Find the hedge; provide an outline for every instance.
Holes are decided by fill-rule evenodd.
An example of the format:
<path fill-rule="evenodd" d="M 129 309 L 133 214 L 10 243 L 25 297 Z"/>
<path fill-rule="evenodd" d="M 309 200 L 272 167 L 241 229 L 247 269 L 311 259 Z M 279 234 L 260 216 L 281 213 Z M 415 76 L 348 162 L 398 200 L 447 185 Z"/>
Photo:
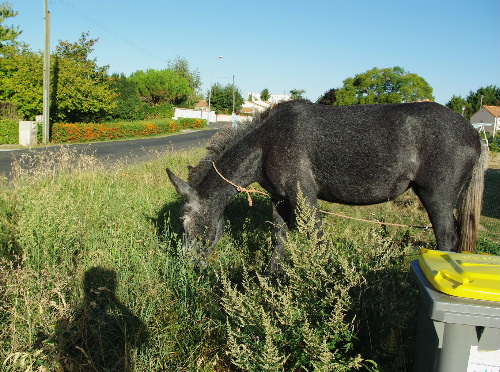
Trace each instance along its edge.
<path fill-rule="evenodd" d="M 168 120 L 162 119 L 137 122 L 124 122 L 93 124 L 78 123 L 64 124 L 53 124 L 52 131 L 51 141 L 55 143 L 82 142 L 100 141 L 152 136 L 177 132 L 183 129 L 199 129 L 207 126 L 207 120 L 181 118 L 178 120 Z M 19 143 L 19 125 L 18 121 L 12 120 L 0 120 L 0 144 L 15 144 Z M 39 126 L 39 142 L 41 140 L 42 125 Z"/>

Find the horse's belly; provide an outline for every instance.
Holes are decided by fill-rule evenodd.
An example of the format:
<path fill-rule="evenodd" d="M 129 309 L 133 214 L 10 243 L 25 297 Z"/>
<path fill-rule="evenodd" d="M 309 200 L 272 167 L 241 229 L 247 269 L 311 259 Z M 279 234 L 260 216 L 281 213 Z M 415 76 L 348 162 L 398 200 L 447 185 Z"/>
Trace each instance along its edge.
<path fill-rule="evenodd" d="M 410 180 L 406 179 L 395 182 L 385 182 L 375 183 L 368 180 L 365 182 L 354 182 L 346 184 L 342 183 L 319 188 L 318 193 L 318 198 L 326 201 L 351 205 L 367 205 L 383 203 L 396 198 L 406 191 L 410 186 Z"/>

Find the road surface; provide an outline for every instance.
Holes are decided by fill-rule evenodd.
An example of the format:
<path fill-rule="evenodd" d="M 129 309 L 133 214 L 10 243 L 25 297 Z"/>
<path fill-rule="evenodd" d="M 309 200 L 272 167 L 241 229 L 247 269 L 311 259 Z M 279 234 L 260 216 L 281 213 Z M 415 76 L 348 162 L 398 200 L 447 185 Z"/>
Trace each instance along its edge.
<path fill-rule="evenodd" d="M 204 147 L 209 139 L 224 125 L 220 123 L 214 123 L 209 126 L 209 129 L 205 130 L 192 131 L 169 136 L 118 141 L 98 142 L 83 144 L 74 144 L 64 145 L 81 152 L 90 153 L 102 160 L 112 163 L 117 160 L 126 160 L 126 162 L 138 162 L 150 160 L 153 153 L 171 150 L 185 150 L 198 147 Z M 10 179 L 12 170 L 12 163 L 26 154 L 35 155 L 39 152 L 44 152 L 57 150 L 62 145 L 50 145 L 52 146 L 37 147 L 29 149 L 25 148 L 18 149 L 0 148 L 0 174 Z"/>

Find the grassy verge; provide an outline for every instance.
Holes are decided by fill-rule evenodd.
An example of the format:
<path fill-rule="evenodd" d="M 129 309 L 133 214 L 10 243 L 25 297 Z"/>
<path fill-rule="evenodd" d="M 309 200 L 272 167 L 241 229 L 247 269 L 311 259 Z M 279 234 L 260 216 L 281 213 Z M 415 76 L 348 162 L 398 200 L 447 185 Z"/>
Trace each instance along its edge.
<path fill-rule="evenodd" d="M 39 155 L 29 163 L 37 165 L 29 170 L 18 164 L 11 184 L 1 184 L 0 192 L 0 370 L 5 371 L 256 371 L 354 370 L 411 371 L 417 301 L 416 285 L 407 268 L 421 246 L 434 246 L 432 231 L 376 225 L 326 215 L 325 220 L 330 246 L 318 249 L 306 210 L 297 231 L 292 234 L 288 243 L 284 277 L 276 279 L 263 275 L 270 252 L 270 202 L 265 196 L 255 196 L 253 207 L 249 207 L 245 195 L 237 197 L 227 210 L 229 226 L 206 271 L 198 273 L 184 260 L 180 251 L 178 213 L 183 202 L 167 180 L 165 168 L 169 167 L 185 179 L 188 164 L 195 164 L 203 155 L 203 151 L 153 154 L 151 162 L 109 170 L 90 153 L 80 156 L 64 147 L 51 154 Z M 368 219 L 418 225 L 428 225 L 426 213 L 412 194 L 407 194 L 397 201 L 376 206 L 352 208 L 324 203 L 323 209 Z M 499 217 L 491 216 L 484 220 L 481 238 L 488 247 L 498 248 Z"/>

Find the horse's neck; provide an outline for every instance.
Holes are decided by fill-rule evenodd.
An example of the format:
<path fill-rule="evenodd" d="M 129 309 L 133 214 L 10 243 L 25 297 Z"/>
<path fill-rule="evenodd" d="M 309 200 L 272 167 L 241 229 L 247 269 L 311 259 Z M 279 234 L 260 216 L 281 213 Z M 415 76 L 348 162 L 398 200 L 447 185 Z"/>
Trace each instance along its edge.
<path fill-rule="evenodd" d="M 245 146 L 243 149 L 236 148 L 229 151 L 223 156 L 219 160 L 218 162 L 230 181 L 240 186 L 245 187 L 255 182 L 259 182 L 262 174 L 262 152 L 260 148 L 253 147 L 252 150 Z"/>
<path fill-rule="evenodd" d="M 234 197 L 238 192 L 238 187 L 246 187 L 252 183 L 260 181 L 262 172 L 261 151 L 257 149 L 253 151 L 243 153 L 239 151 L 229 151 L 213 164 L 212 168 L 202 184 L 200 185 L 199 192 L 202 194 L 209 194 L 212 199 L 225 207 Z"/>

